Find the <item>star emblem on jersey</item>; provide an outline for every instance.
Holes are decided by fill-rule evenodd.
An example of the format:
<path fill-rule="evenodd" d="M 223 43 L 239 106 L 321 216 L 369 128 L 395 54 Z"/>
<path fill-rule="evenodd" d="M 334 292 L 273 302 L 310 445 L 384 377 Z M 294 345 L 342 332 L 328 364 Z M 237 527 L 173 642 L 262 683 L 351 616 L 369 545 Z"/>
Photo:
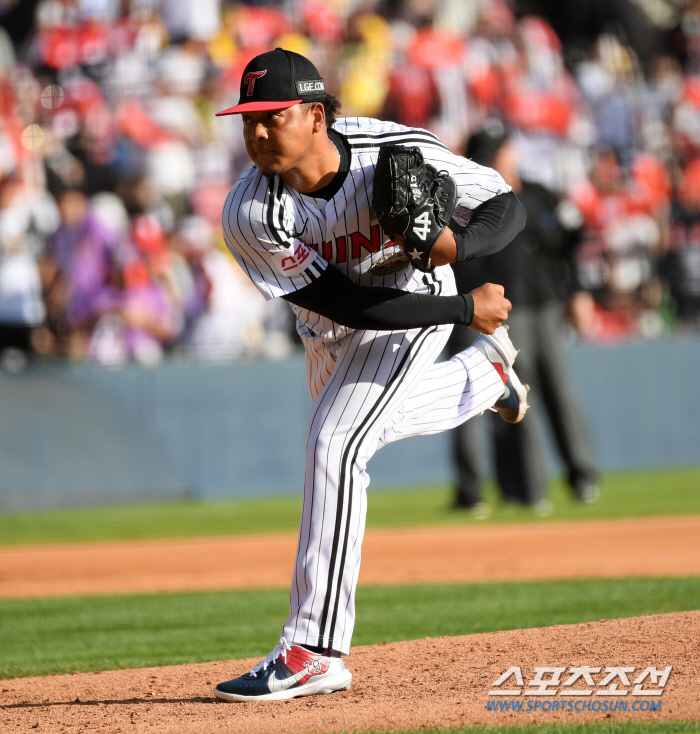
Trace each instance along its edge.
<path fill-rule="evenodd" d="M 298 645 L 290 645 L 283 636 L 277 645 L 269 655 L 243 676 L 218 684 L 214 692 L 216 698 L 227 701 L 274 700 L 286 700 L 300 696 L 329 693 L 350 688 L 352 674 L 345 667 L 341 657 L 331 657 L 329 651 L 321 654 L 314 653 Z"/>

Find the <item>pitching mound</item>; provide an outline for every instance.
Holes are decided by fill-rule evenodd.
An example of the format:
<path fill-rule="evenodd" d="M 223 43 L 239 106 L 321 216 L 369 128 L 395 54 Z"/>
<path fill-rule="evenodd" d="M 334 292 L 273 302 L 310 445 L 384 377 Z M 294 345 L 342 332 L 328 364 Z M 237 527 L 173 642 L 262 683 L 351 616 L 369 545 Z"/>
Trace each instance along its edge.
<path fill-rule="evenodd" d="M 700 611 L 563 626 L 404 642 L 356 648 L 346 662 L 354 675 L 351 691 L 278 703 L 231 704 L 216 702 L 210 694 L 216 682 L 244 673 L 257 660 L 229 661 L 204 664 L 0 681 L 3 731 L 77 732 L 86 730 L 115 733 L 156 731 L 162 734 L 258 732 L 322 732 L 402 729 L 480 724 L 520 724 L 551 721 L 575 722 L 610 719 L 665 720 L 688 719 L 700 720 L 700 646 Z M 607 667 L 627 668 L 628 686 L 619 676 L 605 683 L 609 695 L 561 697 L 562 686 L 544 687 L 556 696 L 489 696 L 494 682 L 513 666 L 521 669 L 523 684 L 514 673 L 500 688 L 527 690 L 538 666 L 561 667 L 561 684 L 570 678 L 573 665 L 603 668 L 593 681 L 601 684 Z M 640 690 L 663 691 L 661 695 L 633 696 L 634 681 L 649 665 L 659 670 L 673 666 L 667 682 L 647 676 Z M 568 690 L 586 688 L 583 677 Z M 512 702 L 521 702 L 523 711 L 512 711 Z M 539 677 L 551 680 L 551 672 Z"/>

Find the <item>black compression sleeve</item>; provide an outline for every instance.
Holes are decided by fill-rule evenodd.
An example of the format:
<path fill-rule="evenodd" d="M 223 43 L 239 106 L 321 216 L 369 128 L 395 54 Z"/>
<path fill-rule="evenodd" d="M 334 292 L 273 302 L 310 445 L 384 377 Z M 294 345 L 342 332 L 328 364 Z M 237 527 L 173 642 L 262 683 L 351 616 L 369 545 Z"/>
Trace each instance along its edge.
<path fill-rule="evenodd" d="M 325 271 L 314 281 L 300 290 L 282 297 L 287 301 L 331 319 L 337 323 L 355 329 L 384 330 L 407 329 L 443 324 L 471 324 L 475 312 L 472 295 L 438 296 L 410 293 L 396 289 L 358 285 L 329 264 Z"/>
<path fill-rule="evenodd" d="M 457 263 L 476 258 L 492 254 L 502 249 L 524 228 L 526 220 L 526 211 L 514 193 L 508 192 L 494 197 L 481 204 L 474 212 L 467 226 L 461 231 L 455 232 L 455 239 L 457 247 Z"/>

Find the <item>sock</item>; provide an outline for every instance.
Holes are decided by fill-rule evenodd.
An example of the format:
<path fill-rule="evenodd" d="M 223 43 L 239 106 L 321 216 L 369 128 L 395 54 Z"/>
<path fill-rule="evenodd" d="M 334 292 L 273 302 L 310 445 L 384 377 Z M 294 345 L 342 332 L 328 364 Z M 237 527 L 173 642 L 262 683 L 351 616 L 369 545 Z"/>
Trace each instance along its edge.
<path fill-rule="evenodd" d="M 304 644 L 305 645 L 300 645 L 303 649 L 316 654 L 327 654 L 327 649 L 316 646 L 312 646 Z"/>

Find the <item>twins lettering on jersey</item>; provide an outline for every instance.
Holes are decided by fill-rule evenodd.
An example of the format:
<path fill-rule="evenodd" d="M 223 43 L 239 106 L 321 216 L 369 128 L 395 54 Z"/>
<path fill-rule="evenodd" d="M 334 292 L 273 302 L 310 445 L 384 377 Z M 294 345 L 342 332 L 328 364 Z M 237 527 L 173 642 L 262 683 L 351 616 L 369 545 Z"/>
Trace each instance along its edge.
<path fill-rule="evenodd" d="M 377 253 L 382 247 L 382 233 L 379 225 L 372 225 L 370 229 L 371 240 L 367 238 L 362 232 L 356 231 L 347 236 L 342 235 L 335 237 L 333 241 L 324 242 L 320 246 L 316 244 L 307 245 L 320 254 L 327 262 L 344 263 L 348 260 L 348 243 L 350 251 L 350 259 L 355 260 L 361 258 L 361 247 L 371 253 Z"/>

